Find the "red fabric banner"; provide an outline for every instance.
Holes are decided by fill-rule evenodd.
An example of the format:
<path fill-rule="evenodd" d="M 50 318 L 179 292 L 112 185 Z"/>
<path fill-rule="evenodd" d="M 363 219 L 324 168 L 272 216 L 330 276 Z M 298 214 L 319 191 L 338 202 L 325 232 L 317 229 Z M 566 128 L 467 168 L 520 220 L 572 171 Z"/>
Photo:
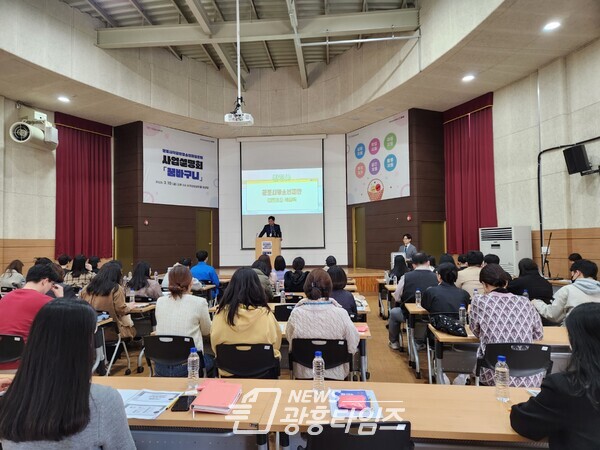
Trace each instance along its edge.
<path fill-rule="evenodd" d="M 81 253 L 87 256 L 95 255 L 104 258 L 112 257 L 112 199 L 111 144 L 112 128 L 106 125 L 95 123 L 56 112 L 55 120 L 59 135 L 59 143 L 56 153 L 56 226 L 55 249 L 56 256 L 63 253 L 73 256 Z"/>

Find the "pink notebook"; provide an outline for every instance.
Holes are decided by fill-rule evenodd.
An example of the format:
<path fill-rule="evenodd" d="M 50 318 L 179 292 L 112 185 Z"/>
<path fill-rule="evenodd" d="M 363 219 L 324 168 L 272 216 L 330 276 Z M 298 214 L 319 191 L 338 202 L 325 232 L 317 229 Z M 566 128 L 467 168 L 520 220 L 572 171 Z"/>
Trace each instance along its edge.
<path fill-rule="evenodd" d="M 191 408 L 193 412 L 205 412 L 221 414 L 229 414 L 241 395 L 243 385 L 220 380 L 205 380 L 202 384 L 198 386 L 199 394 L 193 402 Z"/>

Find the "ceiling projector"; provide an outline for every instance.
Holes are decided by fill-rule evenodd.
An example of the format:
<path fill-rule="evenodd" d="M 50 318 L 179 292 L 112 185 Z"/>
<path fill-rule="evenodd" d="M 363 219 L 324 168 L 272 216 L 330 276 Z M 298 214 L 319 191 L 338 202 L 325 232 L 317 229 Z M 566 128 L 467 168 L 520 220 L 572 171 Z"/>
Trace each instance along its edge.
<path fill-rule="evenodd" d="M 251 114 L 247 113 L 243 113 L 240 109 L 239 111 L 235 111 L 224 115 L 224 119 L 225 123 L 227 123 L 233 126 L 250 126 L 254 124 L 254 120 Z"/>

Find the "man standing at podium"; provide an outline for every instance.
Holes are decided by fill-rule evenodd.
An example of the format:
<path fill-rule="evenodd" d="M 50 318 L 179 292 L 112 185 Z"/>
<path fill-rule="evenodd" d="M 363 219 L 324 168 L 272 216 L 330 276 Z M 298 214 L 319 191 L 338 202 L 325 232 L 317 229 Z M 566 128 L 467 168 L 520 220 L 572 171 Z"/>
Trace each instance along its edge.
<path fill-rule="evenodd" d="M 281 238 L 282 236 L 281 227 L 277 224 L 275 224 L 275 216 L 268 216 L 268 224 L 264 226 L 258 237 L 262 237 L 266 234 L 267 237 L 277 237 Z"/>

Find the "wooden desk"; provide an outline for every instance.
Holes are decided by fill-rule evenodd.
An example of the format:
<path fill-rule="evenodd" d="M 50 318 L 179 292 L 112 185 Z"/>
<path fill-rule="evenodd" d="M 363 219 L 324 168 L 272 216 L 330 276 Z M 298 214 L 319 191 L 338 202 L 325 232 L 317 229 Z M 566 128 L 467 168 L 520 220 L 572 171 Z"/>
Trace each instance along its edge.
<path fill-rule="evenodd" d="M 358 290 L 356 286 L 357 285 L 347 284 L 344 288 L 344 290 L 351 292 L 357 292 Z"/>
<path fill-rule="evenodd" d="M 512 430 L 509 419 L 510 405 L 528 400 L 529 395 L 524 388 L 510 388 L 511 401 L 507 404 L 496 401 L 494 387 L 456 386 L 444 386 L 421 384 L 387 383 L 370 382 L 366 383 L 326 381 L 325 386 L 329 389 L 364 389 L 373 390 L 380 407 L 384 410 L 384 417 L 389 416 L 391 409 L 405 408 L 398 412 L 402 419 L 411 422 L 411 435 L 415 438 L 444 439 L 503 442 L 532 442 Z M 275 385 L 282 389 L 281 400 L 277 406 L 270 431 L 283 432 L 290 423 L 291 411 L 301 411 L 304 406 L 308 413 L 297 422 L 301 431 L 306 431 L 312 422 L 324 424 L 332 423 L 327 402 L 315 402 L 313 397 L 309 397 L 312 401 L 300 404 L 288 401 L 293 391 L 308 391 L 312 389 L 311 381 L 295 380 L 291 381 L 281 380 Z M 318 406 L 324 406 L 324 417 L 318 418 L 309 413 Z M 341 418 L 336 423 L 346 423 Z"/>
<path fill-rule="evenodd" d="M 465 328 L 469 336 L 465 337 L 456 336 L 437 330 L 430 324 L 429 331 L 433 334 L 435 341 L 436 375 L 436 382 L 444 384 L 443 371 L 443 362 L 444 344 L 472 344 L 479 343 L 479 339 L 473 335 L 468 324 Z M 565 327 L 544 327 L 544 338 L 533 343 L 555 347 L 569 347 L 568 333 Z"/>
<path fill-rule="evenodd" d="M 97 322 L 97 325 L 99 328 L 104 326 L 108 324 L 113 322 L 113 319 L 109 317 L 110 318 L 104 319 L 102 320 Z"/>
<path fill-rule="evenodd" d="M 371 338 L 371 332 L 369 327 L 367 330 L 363 332 L 359 331 L 359 352 L 361 360 L 361 366 L 360 370 L 361 374 L 361 381 L 367 381 L 370 377 L 368 370 L 367 340 Z M 286 328 L 287 322 L 278 322 L 281 329 L 283 339 L 287 339 L 286 332 Z M 355 322 L 354 324 L 357 328 L 360 327 L 368 326 L 367 323 L 361 322 Z"/>
<path fill-rule="evenodd" d="M 156 308 L 156 303 L 139 303 L 141 302 L 134 303 L 128 302 L 127 305 L 128 305 L 130 309 L 130 313 L 144 313 L 154 311 Z"/>

